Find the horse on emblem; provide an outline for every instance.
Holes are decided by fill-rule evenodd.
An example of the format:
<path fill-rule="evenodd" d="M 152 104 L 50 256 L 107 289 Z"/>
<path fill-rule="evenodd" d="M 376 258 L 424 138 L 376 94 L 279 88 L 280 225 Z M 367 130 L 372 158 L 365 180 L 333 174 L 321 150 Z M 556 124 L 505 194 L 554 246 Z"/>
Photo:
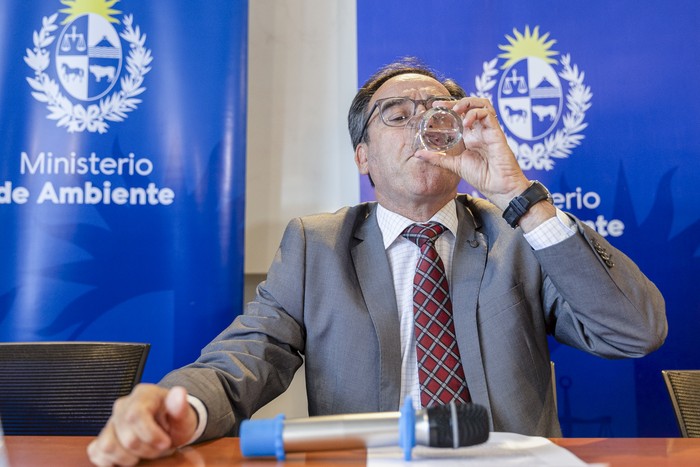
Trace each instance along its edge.
<path fill-rule="evenodd" d="M 527 118 L 528 114 L 527 110 L 523 109 L 514 109 L 506 104 L 505 109 L 506 111 L 504 117 L 508 119 L 512 122 L 518 120 L 522 121 L 524 122 Z"/>
<path fill-rule="evenodd" d="M 61 67 L 64 75 L 64 79 L 68 80 L 69 78 L 72 80 L 78 79 L 82 81 L 84 74 L 84 70 L 79 67 L 70 67 L 64 62 Z"/>

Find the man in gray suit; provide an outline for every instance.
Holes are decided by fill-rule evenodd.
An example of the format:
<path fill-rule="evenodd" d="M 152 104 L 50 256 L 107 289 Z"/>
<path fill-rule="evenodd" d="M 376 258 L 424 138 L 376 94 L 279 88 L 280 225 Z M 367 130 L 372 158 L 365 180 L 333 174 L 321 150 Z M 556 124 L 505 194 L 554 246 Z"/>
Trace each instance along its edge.
<path fill-rule="evenodd" d="M 157 458 L 184 444 L 237 433 L 239 423 L 286 389 L 305 358 L 309 415 L 397 410 L 406 395 L 420 405 L 425 386 L 418 374 L 413 309 L 413 278 L 419 255 L 418 247 L 401 233 L 411 224 L 435 221 L 444 226 L 444 233 L 433 242 L 445 266 L 452 306 L 451 324 L 459 357 L 449 370 L 460 368 L 466 397 L 488 408 L 492 430 L 547 436 L 560 436 L 551 379 L 547 334 L 563 343 L 606 358 L 641 357 L 662 345 L 667 331 L 664 301 L 657 289 L 626 256 L 577 219 L 553 207 L 543 186 L 526 178 L 509 147 L 490 101 L 468 96 L 451 80 L 441 80 L 432 71 L 407 60 L 383 68 L 358 91 L 348 117 L 358 171 L 371 177 L 378 201 L 290 221 L 265 282 L 259 285 L 256 298 L 236 320 L 203 350 L 197 362 L 168 374 L 158 386 L 143 384 L 115 404 L 113 416 L 87 452 L 96 465 L 133 464 L 141 458 Z M 414 147 L 415 119 L 436 101 L 461 115 L 464 131 L 461 143 L 446 152 L 432 152 Z M 456 194 L 459 179 L 465 179 L 489 200 Z"/>

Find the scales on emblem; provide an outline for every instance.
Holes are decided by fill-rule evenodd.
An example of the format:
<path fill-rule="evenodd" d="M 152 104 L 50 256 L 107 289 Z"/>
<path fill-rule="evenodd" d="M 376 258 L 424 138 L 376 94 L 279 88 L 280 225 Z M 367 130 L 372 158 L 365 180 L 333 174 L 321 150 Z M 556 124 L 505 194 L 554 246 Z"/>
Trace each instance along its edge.
<path fill-rule="evenodd" d="M 83 32 L 78 34 L 76 25 L 72 25 L 72 29 L 70 33 L 64 34 L 61 43 L 60 48 L 62 52 L 66 53 L 71 52 L 74 47 L 77 52 L 84 52 L 87 48 Z"/>
<path fill-rule="evenodd" d="M 516 88 L 519 94 L 523 94 L 527 93 L 528 89 L 524 76 L 517 76 L 517 69 L 512 69 L 511 76 L 505 77 L 505 82 L 502 89 L 502 94 L 509 95 L 513 94 L 513 89 Z"/>

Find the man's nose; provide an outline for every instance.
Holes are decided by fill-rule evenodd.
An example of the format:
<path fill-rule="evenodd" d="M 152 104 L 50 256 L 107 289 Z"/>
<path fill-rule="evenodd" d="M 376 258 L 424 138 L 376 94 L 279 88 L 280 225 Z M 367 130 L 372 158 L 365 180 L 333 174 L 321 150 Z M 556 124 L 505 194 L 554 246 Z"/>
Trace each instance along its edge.
<path fill-rule="evenodd" d="M 427 111 L 428 110 L 428 106 L 427 101 L 423 100 L 424 101 L 418 101 L 416 102 L 416 106 L 415 115 L 419 115 Z"/>

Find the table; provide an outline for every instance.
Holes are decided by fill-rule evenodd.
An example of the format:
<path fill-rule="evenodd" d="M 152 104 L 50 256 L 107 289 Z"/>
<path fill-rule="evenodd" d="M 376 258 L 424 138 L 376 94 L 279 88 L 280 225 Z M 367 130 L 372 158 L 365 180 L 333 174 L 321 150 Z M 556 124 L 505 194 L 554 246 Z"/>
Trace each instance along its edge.
<path fill-rule="evenodd" d="M 693 466 L 700 466 L 700 438 L 561 438 L 552 440 L 554 443 L 567 449 L 586 462 L 591 463 L 606 463 L 613 467 Z"/>
<path fill-rule="evenodd" d="M 569 450 L 588 463 L 606 463 L 614 467 L 700 466 L 700 438 L 555 438 L 553 442 Z M 238 438 L 224 438 L 182 449 L 172 456 L 167 458 L 143 462 L 139 465 L 150 466 L 176 466 L 201 467 L 234 466 L 260 467 L 289 465 L 294 466 L 310 465 L 317 466 L 364 466 L 366 459 L 364 450 L 288 454 L 287 462 L 279 463 L 274 459 L 253 459 L 241 457 Z M 5 438 L 11 467 L 59 466 L 84 467 L 91 466 L 86 454 L 86 448 L 93 437 L 10 436 Z"/>

